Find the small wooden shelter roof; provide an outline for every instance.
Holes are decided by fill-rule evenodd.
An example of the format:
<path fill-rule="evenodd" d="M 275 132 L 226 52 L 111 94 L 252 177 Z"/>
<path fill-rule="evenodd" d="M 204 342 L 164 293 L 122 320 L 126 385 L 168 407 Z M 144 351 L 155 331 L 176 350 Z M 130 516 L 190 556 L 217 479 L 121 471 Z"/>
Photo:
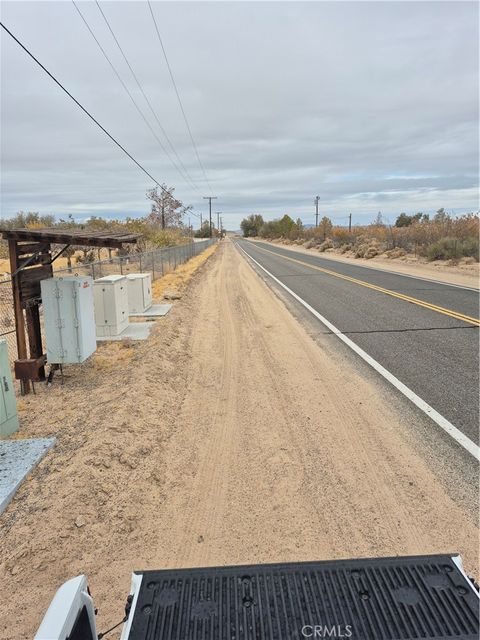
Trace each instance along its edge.
<path fill-rule="evenodd" d="M 80 246 L 108 247 L 115 248 L 121 248 L 124 243 L 136 243 L 141 234 L 118 231 L 92 231 L 75 228 L 71 229 L 53 227 L 55 228 L 48 228 L 30 229 L 26 228 L 14 229 L 0 229 L 3 238 L 8 240 L 13 239 L 20 242 L 25 241 L 33 241 Z"/>

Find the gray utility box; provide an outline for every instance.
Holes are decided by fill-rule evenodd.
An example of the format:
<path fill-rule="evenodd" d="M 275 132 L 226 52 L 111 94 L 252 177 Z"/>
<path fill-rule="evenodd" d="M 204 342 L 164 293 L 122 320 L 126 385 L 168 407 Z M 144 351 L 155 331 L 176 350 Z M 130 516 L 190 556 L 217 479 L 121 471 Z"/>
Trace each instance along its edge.
<path fill-rule="evenodd" d="M 8 355 L 8 348 L 6 340 L 2 339 L 0 342 L 0 385 L 1 389 L 0 398 L 0 438 L 8 437 L 13 433 L 18 430 L 19 424 L 17 412 L 16 401 Z"/>
<path fill-rule="evenodd" d="M 113 275 L 97 279 L 94 283 L 94 299 L 96 332 L 98 337 L 107 337 L 116 336 L 120 334 L 128 327 L 129 321 L 127 277 L 119 275 Z"/>
<path fill-rule="evenodd" d="M 129 307 L 129 312 L 132 316 L 136 313 L 142 313 L 152 306 L 152 298 L 151 277 L 150 273 L 127 274 L 128 301 Z"/>
<path fill-rule="evenodd" d="M 96 343 L 93 301 L 93 279 L 88 276 L 67 276 L 45 279 L 40 282 L 44 317 L 44 324 L 47 352 L 47 362 L 51 364 L 58 364 L 81 363 L 96 351 Z"/>

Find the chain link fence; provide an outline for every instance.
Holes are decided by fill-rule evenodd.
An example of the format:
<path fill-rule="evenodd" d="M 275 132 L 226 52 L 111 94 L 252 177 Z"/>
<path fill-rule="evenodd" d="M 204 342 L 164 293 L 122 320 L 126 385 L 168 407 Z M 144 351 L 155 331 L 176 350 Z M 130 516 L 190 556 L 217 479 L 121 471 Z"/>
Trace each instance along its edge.
<path fill-rule="evenodd" d="M 139 253 L 135 253 L 90 263 L 76 263 L 70 268 L 55 270 L 54 262 L 54 276 L 71 275 L 90 276 L 94 279 L 110 275 L 126 275 L 130 273 L 150 273 L 153 281 L 167 274 L 193 257 L 198 255 L 214 243 L 216 239 L 207 239 L 201 241 Z M 11 279 L 0 280 L 0 339 L 7 339 L 9 357 L 11 364 L 17 357 L 17 348 L 13 300 Z"/>
<path fill-rule="evenodd" d="M 13 303 L 12 286 L 11 279 L 0 280 L 0 339 L 5 339 L 7 342 L 9 358 L 12 363 L 17 357 L 17 346 L 16 339 L 15 320 Z"/>

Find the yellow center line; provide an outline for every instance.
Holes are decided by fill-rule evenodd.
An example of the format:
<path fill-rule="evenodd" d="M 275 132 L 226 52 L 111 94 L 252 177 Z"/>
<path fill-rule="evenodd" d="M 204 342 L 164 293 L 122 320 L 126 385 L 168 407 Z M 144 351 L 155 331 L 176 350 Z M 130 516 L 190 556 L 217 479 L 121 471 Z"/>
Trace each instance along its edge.
<path fill-rule="evenodd" d="M 471 317 L 456 311 L 452 310 L 403 294 L 372 284 L 368 282 L 339 273 L 331 270 L 280 254 L 274 251 L 270 250 L 254 245 L 258 249 L 298 264 L 362 286 L 385 294 L 448 316 L 475 326 L 480 326 L 480 319 Z"/>

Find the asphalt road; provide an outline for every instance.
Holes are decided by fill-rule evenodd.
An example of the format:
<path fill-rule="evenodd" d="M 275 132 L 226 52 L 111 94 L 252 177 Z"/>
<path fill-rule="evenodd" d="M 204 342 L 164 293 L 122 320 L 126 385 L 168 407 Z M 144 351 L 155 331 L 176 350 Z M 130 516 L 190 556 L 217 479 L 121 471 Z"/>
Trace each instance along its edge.
<path fill-rule="evenodd" d="M 240 240 L 239 244 L 249 255 L 336 327 L 471 440 L 478 445 L 479 403 L 478 399 L 479 379 L 479 329 L 474 320 L 479 318 L 479 293 L 474 290 L 391 273 L 293 251 L 274 245 Z M 319 331 L 326 332 L 326 327 L 319 322 Z"/>

